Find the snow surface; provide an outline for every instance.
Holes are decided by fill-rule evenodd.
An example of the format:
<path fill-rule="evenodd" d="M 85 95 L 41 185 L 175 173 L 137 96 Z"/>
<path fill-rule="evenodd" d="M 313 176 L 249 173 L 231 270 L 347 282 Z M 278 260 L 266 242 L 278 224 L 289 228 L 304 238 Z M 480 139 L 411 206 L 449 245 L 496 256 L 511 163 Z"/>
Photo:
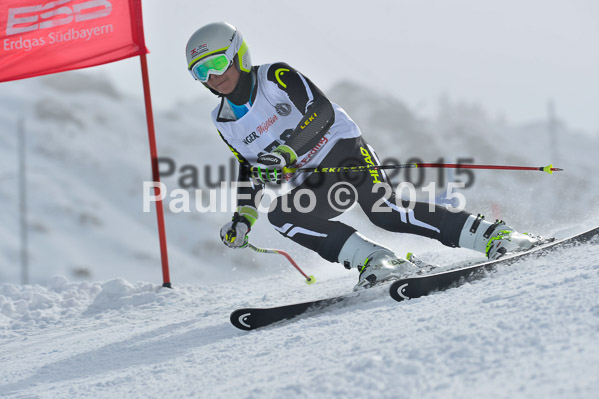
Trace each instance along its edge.
<path fill-rule="evenodd" d="M 281 256 L 229 250 L 219 242 L 218 231 L 230 212 L 180 213 L 165 208 L 173 290 L 161 288 L 155 214 L 142 212 L 142 180 L 151 180 L 143 105 L 118 93 L 108 81 L 76 73 L 64 74 L 2 85 L 0 93 L 0 283 L 0 398 L 118 398 L 188 397 L 225 398 L 333 397 L 446 398 L 452 397 L 595 398 L 599 388 L 599 254 L 597 242 L 498 270 L 487 278 L 452 290 L 399 304 L 375 289 L 361 302 L 249 333 L 237 330 L 227 321 L 231 311 L 239 307 L 268 306 L 337 295 L 350 291 L 358 275 L 318 258 L 278 235 L 262 217 L 251 233 L 256 245 L 286 249 L 308 273 L 316 275 L 317 283 L 308 287 Z M 469 211 L 504 218 L 517 229 L 561 238 L 599 225 L 599 176 L 594 172 L 599 138 L 571 130 L 559 119 L 553 126 L 557 138 L 549 138 L 546 120 L 519 127 L 489 116 L 478 106 L 441 99 L 437 119 L 424 119 L 397 100 L 345 82 L 330 90 L 330 97 L 348 110 L 383 159 L 419 157 L 426 161 L 472 156 L 477 163 L 509 163 L 538 166 L 552 162 L 566 171 L 552 176 L 536 172 L 477 172 L 474 186 L 463 190 Z M 221 165 L 229 175 L 229 156 L 207 116 L 215 101 L 208 94 L 167 112 L 156 111 L 159 154 L 199 168 L 201 189 L 207 188 L 203 167 Z M 411 251 L 427 262 L 445 264 L 482 257 L 464 249 L 451 249 L 422 237 L 393 235 L 372 227 L 356 208 L 340 218 L 400 253 Z M 16 125 L 24 116 L 27 134 L 30 284 L 20 285 Z M 181 173 L 163 179 L 170 191 L 178 187 Z M 439 175 L 428 171 L 425 184 Z M 447 173 L 446 181 L 460 177 Z M 210 181 L 218 180 L 215 168 Z"/>
<path fill-rule="evenodd" d="M 315 398 L 347 397 L 368 398 L 482 398 L 594 398 L 599 390 L 599 345 L 599 249 L 597 242 L 500 269 L 485 279 L 442 293 L 396 304 L 382 289 L 375 289 L 358 304 L 337 306 L 316 315 L 250 332 L 238 331 L 228 322 L 228 314 L 236 307 L 269 305 L 344 293 L 356 278 L 345 273 L 321 273 L 318 285 L 306 286 L 293 274 L 285 273 L 235 283 L 178 285 L 172 290 L 145 283 L 132 284 L 119 278 L 103 283 L 72 282 L 56 277 L 46 286 L 0 285 L 1 336 L 0 357 L 2 364 L 0 396 L 4 398 L 56 398 L 60 397 L 129 398 L 278 398 L 282 397 Z"/>

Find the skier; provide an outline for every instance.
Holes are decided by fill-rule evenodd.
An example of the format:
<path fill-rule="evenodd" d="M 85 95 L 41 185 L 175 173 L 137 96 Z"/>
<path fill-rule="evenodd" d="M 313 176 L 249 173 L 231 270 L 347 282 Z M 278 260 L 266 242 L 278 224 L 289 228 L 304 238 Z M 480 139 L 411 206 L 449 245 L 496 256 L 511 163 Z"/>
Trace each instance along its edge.
<path fill-rule="evenodd" d="M 247 247 L 247 236 L 258 217 L 257 207 L 264 184 L 270 182 L 279 183 L 284 179 L 295 187 L 283 197 L 279 197 L 268 213 L 269 221 L 279 233 L 299 244 L 316 252 L 327 261 L 340 263 L 348 269 L 355 268 L 360 272 L 357 288 L 371 286 L 378 282 L 417 273 L 420 269 L 410 261 L 399 257 L 389 249 L 367 238 L 348 225 L 331 219 L 344 212 L 329 202 L 329 191 L 334 184 L 341 182 L 354 188 L 357 202 L 373 224 L 392 232 L 415 234 L 435 239 L 448 246 L 469 248 L 484 253 L 491 260 L 509 253 L 525 250 L 541 242 L 541 237 L 518 233 L 501 221 L 490 223 L 483 216 L 462 212 L 453 213 L 441 206 L 419 202 L 411 209 L 404 208 L 400 200 L 379 186 L 388 182 L 383 170 L 349 174 L 340 173 L 283 174 L 283 168 L 380 165 L 372 147 L 365 140 L 356 124 L 341 107 L 329 101 L 322 91 L 305 76 L 284 62 L 252 66 L 247 44 L 238 30 L 227 22 L 210 23 L 193 33 L 186 46 L 187 65 L 192 76 L 222 100 L 212 113 L 212 119 L 221 137 L 239 161 L 239 182 L 252 182 L 251 186 L 239 189 L 236 213 L 220 232 L 221 240 L 231 248 Z M 314 195 L 304 195 L 307 189 Z M 314 211 L 306 212 L 312 204 Z"/>

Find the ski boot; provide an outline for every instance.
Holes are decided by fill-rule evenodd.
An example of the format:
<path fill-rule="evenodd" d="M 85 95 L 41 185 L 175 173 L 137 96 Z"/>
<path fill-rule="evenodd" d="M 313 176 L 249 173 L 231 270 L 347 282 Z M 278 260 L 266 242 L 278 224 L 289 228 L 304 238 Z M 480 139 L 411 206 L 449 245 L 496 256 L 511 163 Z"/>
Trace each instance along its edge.
<path fill-rule="evenodd" d="M 346 241 L 339 254 L 339 262 L 343 264 L 347 269 L 356 268 L 359 272 L 359 280 L 354 289 L 369 288 L 382 282 L 406 277 L 412 275 L 419 273 L 419 268 L 412 263 L 395 255 L 391 250 L 373 242 L 356 232 Z"/>
<path fill-rule="evenodd" d="M 526 233 L 518 233 L 512 228 L 506 225 L 503 221 L 499 220 L 492 224 L 484 220 L 484 216 L 479 214 L 478 216 L 470 215 L 465 224 L 461 233 L 459 243 L 460 247 L 473 249 L 486 255 L 489 260 L 495 260 L 507 255 L 528 250 L 535 246 L 554 240 L 552 239 L 543 239 L 542 237 Z"/>

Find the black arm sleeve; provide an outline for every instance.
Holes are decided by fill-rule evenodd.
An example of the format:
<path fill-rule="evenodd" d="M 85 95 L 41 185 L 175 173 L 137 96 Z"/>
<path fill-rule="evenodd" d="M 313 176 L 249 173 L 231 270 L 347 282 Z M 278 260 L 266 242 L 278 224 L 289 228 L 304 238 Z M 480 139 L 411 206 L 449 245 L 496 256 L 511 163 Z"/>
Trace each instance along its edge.
<path fill-rule="evenodd" d="M 283 63 L 275 63 L 270 66 L 267 75 L 268 79 L 277 85 L 281 90 L 285 91 L 294 105 L 304 116 L 284 144 L 290 147 L 299 155 L 306 153 L 312 149 L 328 131 L 333 124 L 335 119 L 334 110 L 332 104 L 319 88 L 314 85 L 310 80 L 288 65 Z"/>
<path fill-rule="evenodd" d="M 227 145 L 239 162 L 239 165 L 237 182 L 240 183 L 237 189 L 237 206 L 251 206 L 255 208 L 257 207 L 256 197 L 260 191 L 261 194 L 262 186 L 256 185 L 250 180 L 251 173 L 250 169 L 251 165 L 235 148 L 230 145 L 222 135 L 220 131 L 218 131 L 221 138 Z"/>

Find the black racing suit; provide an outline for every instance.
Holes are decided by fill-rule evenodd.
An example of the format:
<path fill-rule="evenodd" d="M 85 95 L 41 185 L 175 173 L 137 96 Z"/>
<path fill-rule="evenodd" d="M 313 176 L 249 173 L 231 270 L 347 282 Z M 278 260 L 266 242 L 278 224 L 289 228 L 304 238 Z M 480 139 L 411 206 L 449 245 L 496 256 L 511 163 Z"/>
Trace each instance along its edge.
<path fill-rule="evenodd" d="M 356 201 L 373 224 L 388 231 L 414 234 L 435 239 L 448 246 L 457 247 L 462 227 L 470 214 L 466 212 L 452 213 L 444 207 L 417 202 L 412 209 L 405 209 L 402 203 L 394 194 L 383 171 L 372 170 L 363 172 L 314 173 L 293 190 L 278 199 L 268 214 L 269 221 L 282 235 L 313 251 L 331 262 L 337 262 L 339 253 L 345 242 L 356 230 L 347 224 L 331 220 L 350 208 Z M 335 121 L 332 103 L 311 81 L 286 64 L 272 64 L 268 72 L 268 80 L 277 83 L 279 89 L 285 91 L 293 104 L 304 116 L 296 128 L 288 136 L 284 144 L 294 149 L 299 155 L 318 144 Z M 378 165 L 379 161 L 373 149 L 361 136 L 337 140 L 318 167 Z M 240 162 L 239 181 L 249 181 L 251 163 L 221 135 Z M 242 188 L 238 193 L 250 198 L 237 200 L 240 206 L 254 206 L 261 187 Z M 329 192 L 335 184 L 342 189 L 339 196 L 343 203 L 342 207 L 330 202 L 330 196 L 335 194 Z M 289 71 L 282 85 L 273 72 L 283 67 Z M 305 190 L 309 190 L 314 195 L 308 195 Z M 252 85 L 251 93 L 257 92 Z M 244 85 L 249 87 L 246 78 Z M 227 122 L 221 118 L 218 122 Z M 256 66 L 252 73 L 256 74 Z M 312 211 L 306 212 L 312 206 Z"/>

